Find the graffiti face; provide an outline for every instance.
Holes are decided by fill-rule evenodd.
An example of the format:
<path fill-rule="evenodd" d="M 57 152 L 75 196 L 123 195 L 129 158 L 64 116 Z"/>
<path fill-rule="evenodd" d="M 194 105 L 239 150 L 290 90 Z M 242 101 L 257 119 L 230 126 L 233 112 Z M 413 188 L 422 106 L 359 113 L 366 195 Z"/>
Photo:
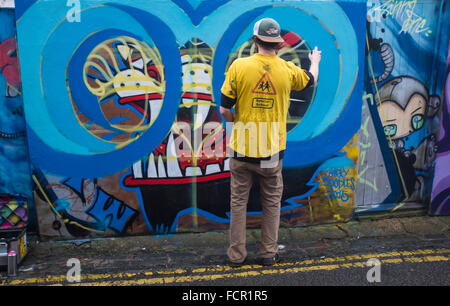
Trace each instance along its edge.
<path fill-rule="evenodd" d="M 383 126 L 384 133 L 388 141 L 401 187 L 401 197 L 404 201 L 421 202 L 426 198 L 426 183 L 427 176 L 423 173 L 430 170 L 436 157 L 436 137 L 432 134 L 426 135 L 431 127 L 424 129 L 426 122 L 432 123 L 432 119 L 441 104 L 438 96 L 430 95 L 428 90 L 422 82 L 411 76 L 398 76 L 389 80 L 378 90 L 380 102 L 376 107 Z M 390 44 L 385 43 L 380 47 L 372 43 L 372 48 L 379 49 L 384 71 L 371 83 L 375 84 L 388 79 L 395 67 L 395 53 Z M 420 129 L 423 133 L 417 133 Z M 377 41 L 371 38 L 372 42 Z"/>
<path fill-rule="evenodd" d="M 84 79 L 85 85 L 92 94 L 96 96 L 102 112 L 105 117 L 117 131 L 113 133 L 91 123 L 87 118 L 79 116 L 80 120 L 88 130 L 98 137 L 121 143 L 136 139 L 151 126 L 161 110 L 164 93 L 164 76 L 159 71 L 163 71 L 161 61 L 157 51 L 146 44 L 129 37 L 118 37 L 99 44 L 88 56 L 84 69 Z"/>
<path fill-rule="evenodd" d="M 193 182 L 193 177 L 204 176 L 205 181 L 216 179 L 217 177 L 210 174 L 223 174 L 229 170 L 225 165 L 225 154 L 215 154 L 215 151 L 225 148 L 225 131 L 215 105 L 212 100 L 211 83 L 211 58 L 212 50 L 207 44 L 194 39 L 181 48 L 183 64 L 182 68 L 183 90 L 180 106 L 173 126 L 168 136 L 155 150 L 148 155 L 147 161 L 139 161 L 133 168 L 134 178 L 147 185 L 151 185 L 189 183 Z M 131 180 L 127 180 L 125 184 L 130 184 Z M 206 127 L 212 127 L 209 131 Z M 179 180 L 185 178 L 184 182 Z"/>
<path fill-rule="evenodd" d="M 182 68 L 183 78 L 183 91 L 181 108 L 182 107 L 189 109 L 193 106 L 194 120 L 195 124 L 203 124 L 207 116 L 211 106 L 215 106 L 212 102 L 212 93 L 211 82 L 212 68 L 208 60 L 204 59 L 205 62 L 195 62 L 195 57 L 188 55 L 183 55 L 182 60 L 183 64 Z"/>
<path fill-rule="evenodd" d="M 195 202 L 198 207 L 205 210 L 217 212 L 220 206 L 225 207 L 227 202 L 219 201 L 210 201 L 206 195 L 219 199 L 227 199 L 227 194 L 220 189 L 228 190 L 223 186 L 229 176 L 229 161 L 224 152 L 226 138 L 223 124 L 213 99 L 212 90 L 212 48 L 200 40 L 194 38 L 180 48 L 182 61 L 182 77 L 183 83 L 181 101 L 173 126 L 165 140 L 144 159 L 134 164 L 132 171 L 132 175 L 125 178 L 124 182 L 125 186 L 140 186 L 146 214 L 149 220 L 151 229 L 156 232 L 167 232 L 180 211 L 191 207 L 191 201 L 193 196 L 197 198 Z M 172 194 L 171 200 L 161 206 L 167 194 Z M 192 187 L 195 181 L 197 192 Z"/>
<path fill-rule="evenodd" d="M 395 78 L 389 81 L 381 87 L 379 92 L 381 101 L 378 107 L 378 112 L 383 123 L 384 132 L 387 137 L 394 140 L 406 137 L 419 130 L 423 127 L 427 116 L 429 100 L 431 101 L 434 99 L 429 99 L 428 90 L 419 80 L 411 77 L 404 76 Z"/>
<path fill-rule="evenodd" d="M 379 107 L 379 114 L 386 113 L 386 119 L 384 129 L 385 134 L 392 139 L 396 139 L 405 137 L 418 130 L 424 126 L 426 106 L 426 99 L 420 94 L 414 94 L 409 100 L 405 109 L 404 109 L 397 103 L 393 101 L 385 101 Z"/>

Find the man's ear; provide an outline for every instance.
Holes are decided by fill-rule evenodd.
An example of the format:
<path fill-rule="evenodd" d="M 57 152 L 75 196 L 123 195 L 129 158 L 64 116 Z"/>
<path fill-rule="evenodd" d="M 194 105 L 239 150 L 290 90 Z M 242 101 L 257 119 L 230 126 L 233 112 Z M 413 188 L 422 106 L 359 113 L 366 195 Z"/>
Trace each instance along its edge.
<path fill-rule="evenodd" d="M 429 97 L 428 104 L 428 111 L 427 116 L 430 117 L 434 116 L 436 114 L 439 109 L 441 103 L 440 101 L 440 97 L 436 95 L 432 95 Z"/>
<path fill-rule="evenodd" d="M 251 39 L 253 43 L 257 46 L 257 42 L 255 38 L 255 35 L 254 37 L 253 35 Z"/>

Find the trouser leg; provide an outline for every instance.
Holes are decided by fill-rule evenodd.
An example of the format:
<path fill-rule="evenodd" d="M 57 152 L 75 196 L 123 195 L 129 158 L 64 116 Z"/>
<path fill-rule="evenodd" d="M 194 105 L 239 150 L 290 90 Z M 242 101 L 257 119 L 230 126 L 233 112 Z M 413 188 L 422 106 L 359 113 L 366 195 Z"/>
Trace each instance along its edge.
<path fill-rule="evenodd" d="M 265 258 L 273 257 L 278 251 L 278 233 L 280 221 L 280 213 L 281 201 L 283 190 L 282 165 L 282 161 L 280 160 L 277 166 L 273 168 L 259 168 L 259 175 L 261 195 L 262 215 L 261 234 L 260 257 Z"/>
<path fill-rule="evenodd" d="M 230 185 L 231 190 L 230 209 L 230 226 L 229 233 L 230 245 L 227 252 L 228 258 L 233 262 L 240 263 L 244 261 L 247 255 L 246 246 L 246 216 L 249 194 L 252 184 L 252 173 L 248 167 L 248 163 L 239 161 L 231 157 L 230 162 L 230 170 L 231 174 Z"/>

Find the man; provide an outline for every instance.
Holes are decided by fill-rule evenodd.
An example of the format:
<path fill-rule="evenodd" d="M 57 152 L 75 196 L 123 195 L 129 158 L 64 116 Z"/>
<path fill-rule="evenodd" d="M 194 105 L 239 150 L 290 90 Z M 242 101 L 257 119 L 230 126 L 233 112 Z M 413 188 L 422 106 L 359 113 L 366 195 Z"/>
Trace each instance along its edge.
<path fill-rule="evenodd" d="M 247 257 L 246 244 L 246 210 L 254 172 L 259 176 L 262 206 L 261 243 L 259 253 L 261 264 L 271 265 L 279 261 L 278 250 L 278 235 L 281 200 L 283 190 L 282 169 L 282 158 L 286 143 L 286 124 L 291 90 L 299 91 L 316 83 L 319 75 L 319 63 L 321 59 L 321 53 L 316 46 L 309 56 L 311 64 L 308 72 L 278 57 L 276 52 L 284 41 L 280 35 L 280 25 L 272 18 L 264 18 L 255 23 L 252 39 L 256 45 L 258 52 L 252 56 L 235 60 L 229 68 L 221 90 L 222 94 L 220 112 L 227 122 L 234 123 L 229 144 L 233 156 L 230 160 L 231 182 L 231 200 L 230 245 L 227 252 L 229 263 L 235 266 L 243 264 Z M 235 108 L 234 114 L 230 109 Z"/>

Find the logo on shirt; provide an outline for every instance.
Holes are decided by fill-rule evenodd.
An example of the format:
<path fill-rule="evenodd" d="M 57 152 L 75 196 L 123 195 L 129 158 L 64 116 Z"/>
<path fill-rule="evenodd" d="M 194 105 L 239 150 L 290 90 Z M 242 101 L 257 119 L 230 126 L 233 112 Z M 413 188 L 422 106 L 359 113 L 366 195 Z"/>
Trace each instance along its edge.
<path fill-rule="evenodd" d="M 276 95 L 276 91 L 275 88 L 272 83 L 268 73 L 266 71 L 257 83 L 252 92 L 253 93 L 271 95 Z"/>
<path fill-rule="evenodd" d="M 274 103 L 274 99 L 260 98 L 253 98 L 252 103 L 252 107 L 255 108 L 259 108 L 270 109 L 272 108 Z"/>

